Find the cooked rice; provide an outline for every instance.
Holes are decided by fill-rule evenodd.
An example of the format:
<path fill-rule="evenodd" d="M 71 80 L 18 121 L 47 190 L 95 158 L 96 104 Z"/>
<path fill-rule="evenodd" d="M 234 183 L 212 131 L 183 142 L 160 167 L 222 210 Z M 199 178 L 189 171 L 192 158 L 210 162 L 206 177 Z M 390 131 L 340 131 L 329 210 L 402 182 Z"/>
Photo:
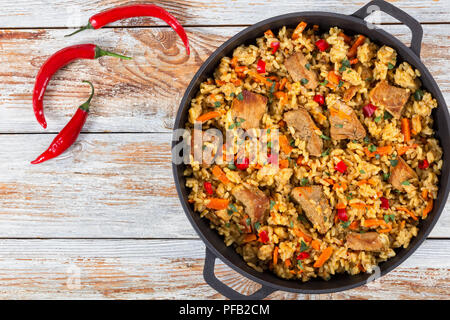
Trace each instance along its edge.
<path fill-rule="evenodd" d="M 219 165 L 231 182 L 224 184 L 212 172 L 212 165 L 204 165 L 192 159 L 185 172 L 187 179 L 186 186 L 190 188 L 189 200 L 200 215 L 210 220 L 211 226 L 222 236 L 227 247 L 232 245 L 250 266 L 259 271 L 270 270 L 282 278 L 307 280 L 318 276 L 328 280 L 333 274 L 346 272 L 353 275 L 362 272 L 371 272 L 377 264 L 396 255 L 395 248 L 407 248 L 412 237 L 417 236 L 419 220 L 427 218 L 423 213 L 429 201 L 436 198 L 438 190 L 438 178 L 442 164 L 442 151 L 434 135 L 431 111 L 438 106 L 436 100 L 422 88 L 423 98 L 417 102 L 413 94 L 420 88 L 420 72 L 405 62 L 398 64 L 396 50 L 386 46 L 380 47 L 368 39 L 357 50 L 358 63 L 344 70 L 342 64 L 350 47 L 339 34 L 342 30 L 336 27 L 323 34 L 309 27 L 296 40 L 292 39 L 293 30 L 283 26 L 275 36 L 268 31 L 252 45 L 241 45 L 232 52 L 239 65 L 247 67 L 241 75 L 231 65 L 231 57 L 224 57 L 211 78 L 201 84 L 197 95 L 192 101 L 186 128 L 192 131 L 195 120 L 208 111 L 221 111 L 222 115 L 203 123 L 202 129 L 217 128 L 223 132 L 234 123 L 231 108 L 232 101 L 245 90 L 269 97 L 268 110 L 261 120 L 261 128 L 277 130 L 288 137 L 293 148 L 289 156 L 281 152 L 280 158 L 289 160 L 289 167 L 283 169 L 262 163 L 251 164 L 244 172 L 226 164 Z M 346 90 L 357 85 L 356 94 L 347 103 L 354 111 L 369 135 L 362 141 L 323 139 L 323 150 L 330 149 L 329 154 L 317 157 L 309 155 L 304 140 L 292 137 L 296 130 L 283 124 L 283 113 L 304 106 L 318 127 L 318 133 L 330 138 L 330 126 L 327 107 L 342 99 Z M 334 214 L 338 203 L 345 205 L 349 219 L 347 223 L 335 218 L 332 227 L 324 234 L 319 233 L 305 216 L 301 206 L 290 197 L 293 188 L 304 184 L 306 178 L 309 185 L 320 185 Z M 396 86 L 410 90 L 411 95 L 402 112 L 402 117 L 410 119 L 413 134 L 410 143 L 404 142 L 400 119 L 386 117 L 385 109 L 379 105 L 372 117 L 365 117 L 361 109 L 369 103 L 369 93 L 378 81 L 384 79 Z M 231 194 L 232 187 L 242 184 L 256 186 L 271 199 L 270 214 L 257 226 L 248 226 L 246 207 Z M 300 82 L 293 82 L 284 63 L 286 58 L 299 50 L 303 53 L 321 83 L 314 91 L 306 89 Z M 349 249 L 346 239 L 351 227 L 356 222 L 355 232 L 377 231 L 388 246 L 379 252 Z M 400 147 L 412 146 L 401 156 L 417 175 L 419 179 L 411 179 L 402 191 L 396 190 L 386 178 Z M 257 81 L 249 74 L 249 69 L 255 72 L 260 58 L 266 62 L 266 77 L 275 76 L 277 82 L 286 77 L 289 83 L 283 90 L 287 95 L 287 102 L 274 97 L 269 86 Z M 233 207 L 222 210 L 207 209 L 207 205 L 211 197 L 229 200 Z M 393 146 L 392 154 L 370 157 L 365 150 L 370 144 L 380 147 Z M 323 85 L 330 69 L 343 76 L 341 86 Z M 385 220 L 392 230 L 386 232 L 381 226 L 368 228 L 363 226 L 367 219 Z M 320 267 L 313 266 L 327 246 L 333 249 L 331 257 Z M 314 249 L 309 241 L 294 231 L 299 228 L 305 229 L 320 246 Z M 243 240 L 249 234 L 259 235 L 264 229 L 270 240 L 264 244 L 258 237 L 247 243 Z M 314 43 L 320 38 L 326 39 L 331 48 L 324 52 L 318 51 Z M 342 160 L 348 167 L 344 175 L 333 168 Z M 322 94 L 327 100 L 323 107 L 313 100 L 315 94 Z M 205 192 L 203 182 L 210 182 L 214 190 L 213 197 Z M 381 196 L 389 199 L 389 209 L 381 209 Z M 270 46 L 273 41 L 280 41 L 280 47 L 274 55 Z M 418 169 L 419 163 L 425 159 L 430 163 L 428 169 Z M 300 251 L 308 252 L 309 257 L 297 261 Z M 408 212 L 397 208 L 407 209 L 420 219 L 415 220 Z M 299 155 L 305 157 L 299 166 L 296 161 Z M 278 252 L 275 264 L 273 258 L 276 246 Z M 359 181 L 370 179 L 371 183 L 364 184 Z M 351 206 L 362 202 L 366 207 Z M 335 186 L 339 183 L 345 187 Z"/>

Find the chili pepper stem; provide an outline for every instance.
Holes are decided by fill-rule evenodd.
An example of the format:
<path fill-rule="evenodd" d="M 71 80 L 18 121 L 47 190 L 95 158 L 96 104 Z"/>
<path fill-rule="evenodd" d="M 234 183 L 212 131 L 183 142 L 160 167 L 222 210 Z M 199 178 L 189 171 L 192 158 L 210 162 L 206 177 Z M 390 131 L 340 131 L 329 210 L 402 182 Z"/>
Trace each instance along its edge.
<path fill-rule="evenodd" d="M 94 29 L 90 22 L 85 26 L 79 28 L 79 29 L 72 33 L 67 35 L 65 35 L 65 37 L 69 37 L 78 33 L 85 30 L 90 29 Z"/>
<path fill-rule="evenodd" d="M 95 59 L 96 59 L 103 56 L 110 56 L 115 57 L 126 60 L 130 60 L 133 58 L 126 56 L 122 55 L 108 51 L 102 49 L 97 46 L 95 50 Z"/>
<path fill-rule="evenodd" d="M 81 81 L 84 83 L 88 83 L 90 85 L 91 89 L 91 94 L 86 102 L 81 105 L 80 106 L 79 108 L 87 112 L 89 112 L 89 109 L 90 103 L 94 95 L 95 91 L 94 87 L 92 83 L 86 80 Z"/>

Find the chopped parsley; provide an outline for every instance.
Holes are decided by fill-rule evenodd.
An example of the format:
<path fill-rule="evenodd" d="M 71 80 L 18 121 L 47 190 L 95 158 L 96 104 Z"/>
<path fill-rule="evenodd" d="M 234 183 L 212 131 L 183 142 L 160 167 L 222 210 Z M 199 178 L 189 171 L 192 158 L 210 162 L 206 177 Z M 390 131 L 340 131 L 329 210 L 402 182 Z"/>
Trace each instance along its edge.
<path fill-rule="evenodd" d="M 301 260 L 298 260 L 297 263 L 299 268 L 303 270 L 304 270 Z"/>
<path fill-rule="evenodd" d="M 238 211 L 235 205 L 231 203 L 230 205 L 229 203 L 229 207 L 232 211 L 233 212 L 238 212 Z"/>
<path fill-rule="evenodd" d="M 234 163 L 230 163 L 229 165 L 228 163 L 228 168 L 231 170 L 235 170 L 236 168 L 235 164 Z"/>
<path fill-rule="evenodd" d="M 306 63 L 305 66 L 306 69 L 309 70 L 310 70 L 311 64 L 310 63 Z"/>
<path fill-rule="evenodd" d="M 260 228 L 261 227 L 260 222 L 256 222 L 254 225 L 255 229 L 258 231 Z"/>
<path fill-rule="evenodd" d="M 234 97 L 235 95 L 236 94 L 232 92 L 231 94 L 230 92 L 230 97 Z"/>
<path fill-rule="evenodd" d="M 270 200 L 270 209 L 271 211 L 276 203 L 274 200 Z"/>
<path fill-rule="evenodd" d="M 407 185 L 405 186 L 410 185 L 410 182 L 407 180 L 406 180 L 402 182 L 402 185 Z"/>
<path fill-rule="evenodd" d="M 366 137 L 365 136 L 363 140 L 365 143 L 369 143 L 370 141 L 369 137 L 367 136 Z"/>
<path fill-rule="evenodd" d="M 342 60 L 342 65 L 349 68 L 351 67 L 351 65 L 350 61 L 346 58 Z"/>
<path fill-rule="evenodd" d="M 291 145 L 289 146 L 295 147 L 295 140 L 292 139 L 289 144 Z"/>
<path fill-rule="evenodd" d="M 243 96 L 242 92 L 238 94 L 237 97 L 238 100 L 241 101 L 243 100 Z"/>
<path fill-rule="evenodd" d="M 324 157 L 324 156 L 328 156 L 330 152 L 330 151 L 329 147 L 326 151 L 322 152 L 321 156 Z"/>
<path fill-rule="evenodd" d="M 379 154 L 375 154 L 375 157 L 378 161 L 380 159 L 380 155 Z"/>
<path fill-rule="evenodd" d="M 339 128 L 343 128 L 343 124 L 336 124 L 335 127 Z"/>
<path fill-rule="evenodd" d="M 384 215 L 384 220 L 387 224 L 390 220 L 394 222 L 395 220 L 395 215 L 393 214 L 389 215 Z"/>
<path fill-rule="evenodd" d="M 394 68 L 395 66 L 395 65 L 389 62 L 388 65 L 388 69 L 390 70 Z"/>
<path fill-rule="evenodd" d="M 386 182 L 389 178 L 390 176 L 390 173 L 383 173 L 383 178 Z"/>
<path fill-rule="evenodd" d="M 362 168 L 360 171 L 361 174 L 365 174 L 366 173 Z"/>
<path fill-rule="evenodd" d="M 422 90 L 419 89 L 415 91 L 414 94 L 414 99 L 417 101 L 421 101 L 423 99 L 423 95 L 424 95 Z"/>
<path fill-rule="evenodd" d="M 228 128 L 231 130 L 240 126 L 241 126 L 242 123 L 245 122 L 245 119 L 241 118 L 239 118 L 235 123 L 231 124 Z"/>
<path fill-rule="evenodd" d="M 371 152 L 375 152 L 377 149 L 377 147 L 372 144 L 370 146 L 369 144 L 368 150 Z"/>
<path fill-rule="evenodd" d="M 388 120 L 393 118 L 393 117 L 389 112 L 385 111 L 384 110 L 383 118 L 384 120 Z"/>
<path fill-rule="evenodd" d="M 302 178 L 300 182 L 301 186 L 306 186 L 308 184 L 309 180 L 306 178 Z"/>
<path fill-rule="evenodd" d="M 251 220 L 252 219 L 248 218 L 245 220 L 246 224 L 247 225 L 251 225 Z"/>
<path fill-rule="evenodd" d="M 381 121 L 381 116 L 379 116 L 375 118 L 374 121 L 377 123 Z"/>
<path fill-rule="evenodd" d="M 344 229 L 348 228 L 351 223 L 351 221 L 348 221 L 341 224 L 341 225 Z"/>
<path fill-rule="evenodd" d="M 272 144 L 270 140 L 268 143 L 267 141 L 267 147 L 270 148 L 272 147 Z"/>
<path fill-rule="evenodd" d="M 219 108 L 221 105 L 222 104 L 218 101 L 217 100 L 214 104 L 215 109 L 216 108 Z"/>
<path fill-rule="evenodd" d="M 320 82 L 320 85 L 324 86 L 328 84 L 328 80 L 325 79 L 323 82 Z"/>
<path fill-rule="evenodd" d="M 294 226 L 294 224 L 291 220 L 290 225 L 290 227 L 293 228 Z"/>
<path fill-rule="evenodd" d="M 301 84 L 304 85 L 305 85 L 310 81 L 308 79 L 304 78 L 301 79 Z"/>
<path fill-rule="evenodd" d="M 306 218 L 302 215 L 299 215 L 297 218 L 297 220 L 303 222 L 307 222 Z"/>
<path fill-rule="evenodd" d="M 342 87 L 344 83 L 342 80 L 340 80 L 338 86 L 338 88 Z"/>
<path fill-rule="evenodd" d="M 230 223 L 226 223 L 225 225 L 228 229 L 230 227 Z"/>
<path fill-rule="evenodd" d="M 321 136 L 320 134 L 320 138 L 324 139 L 325 140 L 330 140 L 330 137 L 326 136 L 322 134 Z"/>
<path fill-rule="evenodd" d="M 300 252 L 303 252 L 309 249 L 309 247 L 302 239 L 301 241 Z"/>
<path fill-rule="evenodd" d="M 395 160 L 390 160 L 390 162 L 393 167 L 397 166 L 398 162 L 398 160 L 394 159 Z"/>

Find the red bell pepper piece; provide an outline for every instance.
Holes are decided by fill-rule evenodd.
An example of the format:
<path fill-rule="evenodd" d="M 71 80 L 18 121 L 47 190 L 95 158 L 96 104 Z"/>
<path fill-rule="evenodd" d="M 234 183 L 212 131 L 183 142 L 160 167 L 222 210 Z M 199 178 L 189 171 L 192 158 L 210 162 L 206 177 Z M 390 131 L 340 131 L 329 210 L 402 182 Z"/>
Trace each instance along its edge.
<path fill-rule="evenodd" d="M 341 173 L 345 173 L 347 168 L 346 164 L 342 161 L 341 161 L 337 163 L 335 167 L 335 170 L 341 172 Z"/>
<path fill-rule="evenodd" d="M 384 197 L 380 197 L 381 204 L 381 208 L 385 209 L 389 209 L 389 201 L 388 199 Z"/>
<path fill-rule="evenodd" d="M 429 162 L 425 159 L 421 161 L 419 161 L 418 166 L 421 169 L 427 169 L 429 166 Z"/>
<path fill-rule="evenodd" d="M 370 103 L 363 107 L 363 114 L 367 117 L 372 117 L 372 116 L 377 109 L 377 107 Z"/>
<path fill-rule="evenodd" d="M 324 105 L 325 102 L 324 97 L 323 95 L 317 94 L 314 97 L 314 101 L 318 103 L 320 105 Z"/>
<path fill-rule="evenodd" d="M 297 260 L 303 260 L 309 257 L 311 255 L 307 252 L 300 252 L 298 256 L 297 255 Z"/>
<path fill-rule="evenodd" d="M 349 219 L 345 208 L 341 209 L 337 209 L 338 218 L 342 221 L 346 222 Z"/>
<path fill-rule="evenodd" d="M 315 44 L 318 49 L 322 52 L 327 50 L 329 46 L 328 42 L 324 39 L 319 39 L 321 40 L 317 40 Z"/>
<path fill-rule="evenodd" d="M 259 234 L 260 241 L 265 244 L 266 243 L 269 241 L 269 238 L 266 231 L 264 230 L 262 230 Z"/>
<path fill-rule="evenodd" d="M 275 41 L 271 43 L 270 46 L 272 49 L 272 54 L 275 54 L 277 50 L 278 50 L 280 46 L 280 42 L 279 41 Z"/>
<path fill-rule="evenodd" d="M 266 71 L 266 64 L 263 60 L 259 60 L 257 64 L 257 72 L 260 73 L 265 73 Z"/>
<path fill-rule="evenodd" d="M 209 182 L 204 182 L 204 188 L 207 194 L 212 195 L 214 191 L 213 192 L 212 184 Z"/>

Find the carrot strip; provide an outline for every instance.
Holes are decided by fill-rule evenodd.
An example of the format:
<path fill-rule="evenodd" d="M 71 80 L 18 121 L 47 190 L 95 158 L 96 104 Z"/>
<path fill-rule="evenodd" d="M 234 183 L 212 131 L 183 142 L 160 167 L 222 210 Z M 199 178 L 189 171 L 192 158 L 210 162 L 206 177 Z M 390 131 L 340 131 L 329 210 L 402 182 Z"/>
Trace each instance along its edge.
<path fill-rule="evenodd" d="M 421 194 L 423 199 L 426 200 L 428 196 L 428 191 L 425 189 L 423 189 Z"/>
<path fill-rule="evenodd" d="M 276 265 L 278 261 L 278 249 L 279 251 L 278 247 L 275 247 L 275 248 L 273 252 L 273 264 Z"/>
<path fill-rule="evenodd" d="M 210 198 L 208 204 L 205 206 L 208 208 L 216 210 L 223 210 L 227 208 L 229 203 L 229 200 L 225 199 L 215 198 Z"/>
<path fill-rule="evenodd" d="M 303 238 L 306 242 L 310 242 L 312 239 L 312 238 L 304 233 L 299 229 L 298 228 L 294 228 L 294 232 L 297 236 L 298 237 L 299 237 Z"/>
<path fill-rule="evenodd" d="M 301 33 L 303 32 L 307 25 L 307 23 L 303 21 L 301 21 L 297 26 L 294 31 L 292 37 L 293 41 L 294 40 L 299 38 Z"/>
<path fill-rule="evenodd" d="M 216 79 L 215 82 L 217 86 L 221 86 L 226 84 L 226 82 L 218 79 Z"/>
<path fill-rule="evenodd" d="M 356 58 L 353 59 L 349 61 L 351 65 L 357 64 L 359 60 Z"/>
<path fill-rule="evenodd" d="M 348 44 L 350 44 L 352 40 L 352 38 L 351 37 L 347 35 L 342 32 L 341 32 L 337 35 L 344 38 L 344 42 Z"/>
<path fill-rule="evenodd" d="M 278 91 L 274 93 L 275 97 L 279 99 L 280 99 L 280 100 L 283 106 L 284 105 L 286 104 L 288 100 L 287 95 L 287 93 L 282 91 Z"/>
<path fill-rule="evenodd" d="M 237 66 L 236 68 L 235 66 L 235 71 L 238 73 L 242 73 L 247 70 L 249 69 L 245 66 Z"/>
<path fill-rule="evenodd" d="M 268 29 L 264 34 L 271 37 L 275 37 L 272 31 L 273 30 Z"/>
<path fill-rule="evenodd" d="M 400 211 L 406 212 L 408 214 L 414 219 L 412 220 L 416 220 L 417 221 L 418 219 L 416 215 L 412 212 L 406 208 L 402 207 L 398 207 L 397 210 Z"/>
<path fill-rule="evenodd" d="M 230 62 L 232 68 L 235 69 L 238 65 L 238 61 L 237 57 L 233 57 Z"/>
<path fill-rule="evenodd" d="M 352 58 L 356 56 L 357 54 L 357 48 L 362 45 L 365 41 L 365 36 L 361 35 L 359 35 L 357 39 L 353 44 L 351 48 L 349 50 L 347 54 L 347 57 Z"/>
<path fill-rule="evenodd" d="M 244 238 L 243 243 L 247 243 L 253 241 L 255 241 L 257 238 L 258 237 L 254 234 L 247 234 Z"/>
<path fill-rule="evenodd" d="M 283 90 L 287 82 L 287 78 L 282 78 L 284 79 L 281 79 L 279 87 L 280 90 Z"/>
<path fill-rule="evenodd" d="M 317 251 L 321 250 L 320 249 L 320 242 L 317 240 L 312 240 L 311 245 L 311 247 Z"/>
<path fill-rule="evenodd" d="M 279 138 L 279 142 L 281 150 L 287 155 L 289 155 L 293 148 L 290 145 L 286 136 L 285 135 L 281 135 Z"/>
<path fill-rule="evenodd" d="M 409 119 L 405 118 L 402 118 L 401 121 L 401 130 L 404 136 L 404 140 L 405 142 L 409 142 L 411 139 L 411 128 Z"/>
<path fill-rule="evenodd" d="M 320 255 L 318 259 L 319 260 L 316 260 L 313 266 L 316 268 L 318 268 L 322 267 L 325 262 L 330 258 L 333 252 L 333 248 L 331 247 L 327 247 Z"/>
<path fill-rule="evenodd" d="M 401 147 L 397 147 L 397 151 L 398 155 L 402 155 L 404 154 L 410 149 L 418 147 L 418 145 L 416 144 L 411 144 L 413 145 L 409 145 Z"/>
<path fill-rule="evenodd" d="M 219 166 L 215 165 L 212 170 L 213 175 L 223 183 L 226 184 L 227 184 L 231 181 L 226 177 L 226 175 L 223 171 Z"/>
<path fill-rule="evenodd" d="M 212 111 L 203 114 L 196 119 L 196 121 L 205 122 L 216 117 L 220 116 L 221 114 L 220 112 L 216 111 Z"/>
<path fill-rule="evenodd" d="M 370 206 L 363 203 L 350 203 L 350 206 L 358 209 L 363 209 L 368 207 Z"/>
<path fill-rule="evenodd" d="M 336 209 L 345 209 L 346 207 L 347 206 L 343 203 L 339 203 L 336 205 Z"/>
<path fill-rule="evenodd" d="M 358 221 L 354 221 L 349 225 L 349 229 L 352 230 L 357 230 L 358 228 Z"/>
<path fill-rule="evenodd" d="M 390 224 L 386 224 L 385 228 L 386 227 L 387 228 L 380 230 L 377 231 L 380 233 L 390 233 L 388 232 L 392 231 L 392 225 Z"/>
<path fill-rule="evenodd" d="M 338 85 L 341 79 L 341 77 L 333 71 L 329 71 L 327 78 L 329 82 L 335 85 Z"/>
<path fill-rule="evenodd" d="M 427 205 L 424 210 L 423 213 L 422 217 L 423 219 L 427 217 L 427 216 L 431 211 L 433 208 L 433 199 L 430 199 L 427 201 Z"/>
<path fill-rule="evenodd" d="M 385 221 L 384 220 L 376 219 L 366 219 L 363 226 L 368 228 L 372 227 L 376 227 L 381 226 L 386 227 L 387 225 Z"/>
<path fill-rule="evenodd" d="M 285 169 L 283 168 L 288 168 L 289 166 L 289 161 L 286 159 L 281 159 L 280 158 L 279 163 L 280 168 Z"/>
<path fill-rule="evenodd" d="M 288 260 L 285 260 L 285 266 L 289 268 L 291 266 L 291 262 L 288 258 Z"/>

